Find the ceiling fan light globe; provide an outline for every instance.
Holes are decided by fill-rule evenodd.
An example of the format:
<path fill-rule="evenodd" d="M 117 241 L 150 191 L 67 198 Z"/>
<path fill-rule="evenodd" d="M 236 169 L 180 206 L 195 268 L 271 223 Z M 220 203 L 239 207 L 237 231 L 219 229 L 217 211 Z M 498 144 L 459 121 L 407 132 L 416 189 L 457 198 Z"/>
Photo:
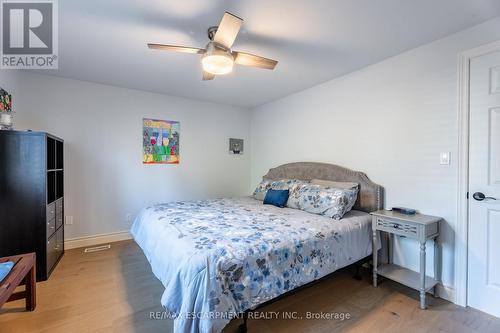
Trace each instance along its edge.
<path fill-rule="evenodd" d="M 202 64 L 204 71 L 208 72 L 215 75 L 224 75 L 232 72 L 233 67 L 234 63 L 232 56 L 224 54 L 213 54 L 211 55 L 207 55 L 202 58 Z"/>

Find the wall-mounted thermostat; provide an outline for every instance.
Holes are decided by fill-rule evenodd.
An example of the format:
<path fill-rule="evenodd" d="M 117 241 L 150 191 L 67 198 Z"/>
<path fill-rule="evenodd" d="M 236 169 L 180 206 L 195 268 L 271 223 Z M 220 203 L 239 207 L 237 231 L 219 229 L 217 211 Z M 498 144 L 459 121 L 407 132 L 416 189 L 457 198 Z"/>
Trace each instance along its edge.
<path fill-rule="evenodd" d="M 232 154 L 236 154 L 240 155 L 244 153 L 243 152 L 244 144 L 243 139 L 239 139 L 231 138 L 229 140 L 229 153 Z"/>

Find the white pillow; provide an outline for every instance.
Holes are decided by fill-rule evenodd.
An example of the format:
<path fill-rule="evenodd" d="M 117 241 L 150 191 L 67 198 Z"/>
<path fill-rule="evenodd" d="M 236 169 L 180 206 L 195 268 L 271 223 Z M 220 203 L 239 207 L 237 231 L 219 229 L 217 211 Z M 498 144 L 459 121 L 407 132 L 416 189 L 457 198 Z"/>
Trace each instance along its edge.
<path fill-rule="evenodd" d="M 299 196 L 298 203 L 299 209 L 303 210 L 307 212 L 327 216 L 336 220 L 340 220 L 346 213 L 350 211 L 356 202 L 358 191 L 357 189 L 340 189 L 311 184 L 307 184 L 302 186 L 299 191 L 300 195 Z"/>
<path fill-rule="evenodd" d="M 255 190 L 253 194 L 253 198 L 257 200 L 263 201 L 267 192 L 267 190 L 271 188 L 271 182 L 267 180 L 262 180 L 258 185 Z"/>

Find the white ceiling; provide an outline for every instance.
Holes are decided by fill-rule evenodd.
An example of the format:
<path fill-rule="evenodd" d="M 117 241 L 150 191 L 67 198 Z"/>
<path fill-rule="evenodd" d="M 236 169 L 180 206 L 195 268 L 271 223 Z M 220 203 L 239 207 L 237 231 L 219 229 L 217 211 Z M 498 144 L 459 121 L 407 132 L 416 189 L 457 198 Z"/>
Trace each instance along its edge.
<path fill-rule="evenodd" d="M 228 0 L 134 0 L 59 0 L 59 62 L 59 70 L 49 72 L 54 75 L 173 95 L 247 107 L 253 107 L 353 71 L 415 47 L 464 29 L 500 15 L 500 0 L 253 0 L 240 1 Z M 280 60 L 275 70 L 271 71 L 238 66 L 232 74 L 209 81 L 201 81 L 199 55 L 172 53 L 147 49 L 146 42 L 166 43 L 202 47 L 207 43 L 206 28 L 218 23 L 225 10 L 231 12 L 245 20 L 233 48 Z"/>

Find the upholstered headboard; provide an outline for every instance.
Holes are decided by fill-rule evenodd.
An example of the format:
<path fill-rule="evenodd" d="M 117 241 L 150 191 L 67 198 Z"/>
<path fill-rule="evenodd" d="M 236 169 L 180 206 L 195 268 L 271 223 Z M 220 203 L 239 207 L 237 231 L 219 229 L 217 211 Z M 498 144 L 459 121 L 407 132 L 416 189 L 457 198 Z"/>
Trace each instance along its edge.
<path fill-rule="evenodd" d="M 314 179 L 318 179 L 347 182 L 354 182 L 360 184 L 360 191 L 355 205 L 353 209 L 369 212 L 375 211 L 383 208 L 384 198 L 383 189 L 381 186 L 374 183 L 362 172 L 355 171 L 339 166 L 331 164 L 312 162 L 298 162 L 281 165 L 275 168 L 270 169 L 267 174 L 262 177 L 267 180 L 290 179 L 297 179 L 307 181 Z"/>

